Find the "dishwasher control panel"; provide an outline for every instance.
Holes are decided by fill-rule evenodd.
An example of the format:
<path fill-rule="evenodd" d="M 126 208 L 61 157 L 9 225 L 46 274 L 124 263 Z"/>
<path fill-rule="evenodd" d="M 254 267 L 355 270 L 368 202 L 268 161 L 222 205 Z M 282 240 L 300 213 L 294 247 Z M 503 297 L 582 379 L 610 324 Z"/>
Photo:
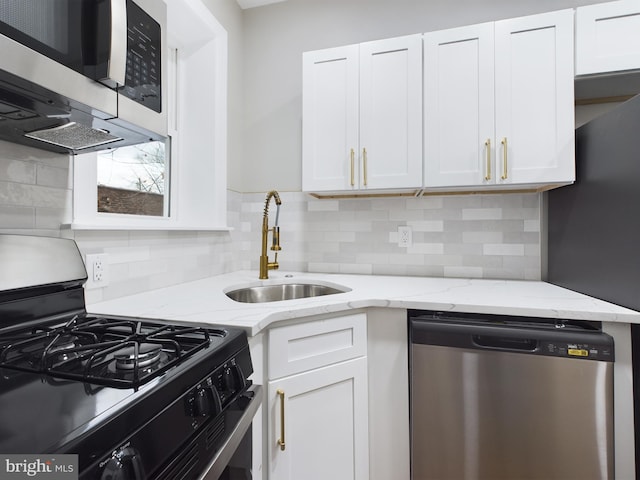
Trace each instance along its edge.
<path fill-rule="evenodd" d="M 552 356 L 577 358 L 612 362 L 614 358 L 612 345 L 604 345 L 600 342 L 592 343 L 580 343 L 554 342 L 546 341 L 540 347 L 545 353 Z"/>

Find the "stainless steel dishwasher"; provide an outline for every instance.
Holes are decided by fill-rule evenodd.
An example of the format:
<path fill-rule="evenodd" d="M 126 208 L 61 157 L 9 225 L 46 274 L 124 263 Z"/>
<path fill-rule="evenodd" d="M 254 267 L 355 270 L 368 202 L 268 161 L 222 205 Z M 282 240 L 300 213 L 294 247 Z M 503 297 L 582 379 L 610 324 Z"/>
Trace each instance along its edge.
<path fill-rule="evenodd" d="M 419 311 L 410 311 L 411 444 L 412 480 L 577 480 L 614 479 L 613 432 L 613 372 L 614 350 L 613 339 L 602 332 L 598 322 Z"/>

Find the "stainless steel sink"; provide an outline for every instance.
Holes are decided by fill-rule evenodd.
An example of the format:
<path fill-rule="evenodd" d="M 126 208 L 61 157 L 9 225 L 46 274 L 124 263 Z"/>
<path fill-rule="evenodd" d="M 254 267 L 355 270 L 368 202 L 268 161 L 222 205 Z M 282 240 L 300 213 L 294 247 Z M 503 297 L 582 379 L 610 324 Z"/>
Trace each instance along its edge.
<path fill-rule="evenodd" d="M 342 289 L 325 285 L 305 283 L 287 283 L 249 287 L 237 289 L 227 292 L 226 295 L 234 301 L 246 303 L 260 303 L 289 300 L 344 293 L 350 289 Z"/>

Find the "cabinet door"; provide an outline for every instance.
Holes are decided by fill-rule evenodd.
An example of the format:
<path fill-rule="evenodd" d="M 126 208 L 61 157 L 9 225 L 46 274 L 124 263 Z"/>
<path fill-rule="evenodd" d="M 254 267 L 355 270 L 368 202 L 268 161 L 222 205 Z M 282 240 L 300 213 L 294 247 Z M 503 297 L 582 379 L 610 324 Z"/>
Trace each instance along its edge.
<path fill-rule="evenodd" d="M 355 188 L 358 175 L 357 169 L 358 141 L 358 44 L 344 47 L 303 53 L 303 140 L 302 185 L 304 191 L 350 190 Z"/>
<path fill-rule="evenodd" d="M 411 188 L 420 187 L 422 183 L 422 40 L 420 34 L 364 43 L 360 45 L 360 146 L 359 153 L 361 170 L 360 175 L 360 189 L 395 188 Z"/>
<path fill-rule="evenodd" d="M 494 122 L 494 56 L 493 23 L 475 25 L 424 34 L 424 117 L 425 169 L 424 186 L 429 187 L 458 186 L 471 186 L 495 183 L 495 162 L 493 154 Z"/>
<path fill-rule="evenodd" d="M 565 10 L 556 12 L 495 22 L 495 84 L 496 106 L 496 147 L 498 183 L 513 184 L 548 184 L 558 182 L 570 182 L 575 179 L 574 168 L 573 10 Z"/>
<path fill-rule="evenodd" d="M 268 432 L 270 480 L 325 480 L 329 479 L 352 480 L 365 480 L 369 479 L 368 454 L 368 417 L 366 356 L 270 382 L 268 396 L 269 419 Z M 284 451 L 277 443 L 284 433 Z M 284 401 L 284 423 L 280 415 Z"/>
<path fill-rule="evenodd" d="M 640 2 L 636 0 L 622 0 L 576 8 L 576 75 L 621 71 L 640 68 Z"/>

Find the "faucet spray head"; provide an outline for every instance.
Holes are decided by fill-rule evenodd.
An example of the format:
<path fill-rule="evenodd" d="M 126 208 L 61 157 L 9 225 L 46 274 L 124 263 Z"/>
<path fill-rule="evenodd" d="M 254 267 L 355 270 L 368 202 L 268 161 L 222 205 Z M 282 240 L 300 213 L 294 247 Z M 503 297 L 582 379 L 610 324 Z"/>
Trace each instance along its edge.
<path fill-rule="evenodd" d="M 283 248 L 280 247 L 280 227 L 276 226 L 275 225 L 272 229 L 272 246 L 269 248 L 273 251 L 279 251 Z"/>

